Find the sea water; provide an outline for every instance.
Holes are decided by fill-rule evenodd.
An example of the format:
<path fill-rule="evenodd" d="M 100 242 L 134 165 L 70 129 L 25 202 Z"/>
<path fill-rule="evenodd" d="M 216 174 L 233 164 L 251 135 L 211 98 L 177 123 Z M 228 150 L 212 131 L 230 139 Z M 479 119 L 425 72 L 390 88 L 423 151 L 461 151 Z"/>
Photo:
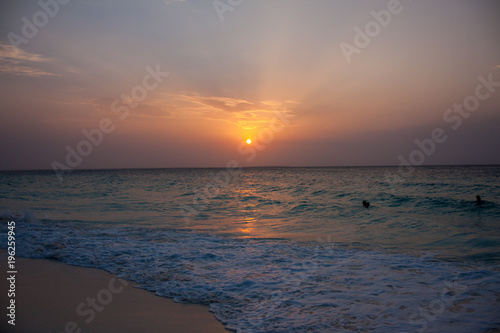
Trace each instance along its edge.
<path fill-rule="evenodd" d="M 140 287 L 181 302 L 207 304 L 218 319 L 230 329 L 243 332 L 481 332 L 500 327 L 500 166 L 422 167 L 404 171 L 397 168 L 286 168 L 110 170 L 74 171 L 61 181 L 50 171 L 0 172 L 0 217 L 2 221 L 1 247 L 6 248 L 6 220 L 16 221 L 16 249 L 19 256 L 56 259 L 69 264 L 100 268 L 139 283 Z M 361 203 L 364 199 L 372 204 L 367 210 Z M 483 201 L 477 204 L 475 196 L 480 195 Z"/>

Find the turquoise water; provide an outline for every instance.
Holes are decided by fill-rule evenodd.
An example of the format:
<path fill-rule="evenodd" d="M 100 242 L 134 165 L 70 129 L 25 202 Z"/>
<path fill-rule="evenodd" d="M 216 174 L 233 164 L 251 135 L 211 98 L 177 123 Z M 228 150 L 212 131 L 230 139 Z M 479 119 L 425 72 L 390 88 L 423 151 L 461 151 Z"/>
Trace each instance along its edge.
<path fill-rule="evenodd" d="M 394 249 L 424 251 L 429 250 L 457 256 L 475 256 L 500 259 L 500 167 L 427 167 L 420 168 L 403 183 L 393 186 L 385 180 L 384 175 L 397 169 L 388 168 L 272 168 L 244 169 L 226 184 L 213 181 L 225 169 L 194 169 L 87 171 L 75 172 L 60 183 L 52 172 L 0 173 L 0 196 L 3 212 L 22 213 L 28 210 L 39 220 L 106 225 L 135 225 L 194 230 L 233 237 L 266 238 L 280 238 L 302 240 L 325 240 L 348 244 L 356 243 Z M 365 199 L 371 203 L 370 209 L 363 209 L 361 203 Z M 479 206 L 474 200 L 478 193 L 485 202 Z M 214 196 L 215 190 L 210 184 L 217 185 L 218 194 Z M 204 195 L 208 184 L 209 196 Z"/>
<path fill-rule="evenodd" d="M 500 167 L 496 166 L 472 167 L 420 167 L 396 184 L 388 183 L 387 173 L 398 174 L 398 168 L 254 168 L 238 170 L 214 169 L 177 169 L 74 171 L 61 182 L 49 171 L 0 173 L 0 213 L 3 221 L 16 220 L 18 254 L 29 257 L 57 259 L 68 263 L 105 269 L 126 278 L 137 281 L 142 287 L 179 301 L 209 304 L 215 315 L 230 328 L 242 332 L 287 332 L 292 331 L 365 332 L 480 332 L 500 325 Z M 360 203 L 367 199 L 372 205 L 367 210 Z M 480 205 L 474 200 L 478 194 L 484 200 Z M 6 247 L 3 236 L 1 246 Z"/>

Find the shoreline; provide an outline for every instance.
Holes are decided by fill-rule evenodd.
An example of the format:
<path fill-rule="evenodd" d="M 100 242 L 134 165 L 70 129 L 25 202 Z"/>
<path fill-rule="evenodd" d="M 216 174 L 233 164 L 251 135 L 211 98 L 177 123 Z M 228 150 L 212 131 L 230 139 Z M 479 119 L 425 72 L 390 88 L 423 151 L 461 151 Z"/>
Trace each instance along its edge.
<path fill-rule="evenodd" d="M 46 259 L 16 258 L 15 305 L 15 326 L 8 323 L 7 308 L 9 300 L 6 296 L 9 289 L 7 278 L 7 253 L 5 249 L 0 249 L 0 255 L 2 259 L 3 275 L 0 284 L 1 294 L 1 306 L 4 310 L 3 318 L 0 322 L 0 331 L 5 332 L 113 332 L 184 332 L 189 333 L 208 332 L 222 332 L 231 333 L 215 317 L 206 305 L 176 303 L 171 299 L 158 296 L 151 292 L 137 288 L 135 282 L 119 279 L 114 275 L 100 269 L 74 266 Z"/>

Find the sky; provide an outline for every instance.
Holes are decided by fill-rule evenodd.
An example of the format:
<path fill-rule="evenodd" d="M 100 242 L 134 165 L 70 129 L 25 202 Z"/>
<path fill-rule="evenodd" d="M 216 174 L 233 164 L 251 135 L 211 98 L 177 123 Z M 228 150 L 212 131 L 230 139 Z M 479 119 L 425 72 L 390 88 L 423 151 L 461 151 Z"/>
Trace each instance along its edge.
<path fill-rule="evenodd" d="M 500 1 L 426 0 L 355 1 L 327 0 L 141 0 L 49 0 L 33 1 L 3 0 L 0 6 L 0 170 L 118 168 L 224 167 L 231 160 L 242 166 L 369 166 L 409 163 L 415 165 L 500 164 Z"/>

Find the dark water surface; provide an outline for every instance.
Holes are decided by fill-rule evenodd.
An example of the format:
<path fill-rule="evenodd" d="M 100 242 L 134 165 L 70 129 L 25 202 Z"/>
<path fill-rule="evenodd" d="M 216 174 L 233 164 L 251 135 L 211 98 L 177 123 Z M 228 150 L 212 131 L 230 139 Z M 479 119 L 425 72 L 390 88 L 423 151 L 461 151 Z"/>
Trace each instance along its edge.
<path fill-rule="evenodd" d="M 209 304 L 217 317 L 231 328 L 243 332 L 325 331 L 330 332 L 415 332 L 423 329 L 427 332 L 481 332 L 500 325 L 500 167 L 496 166 L 469 167 L 420 167 L 398 184 L 388 183 L 388 173 L 397 174 L 398 168 L 255 168 L 238 170 L 212 169 L 177 169 L 74 171 L 61 182 L 49 171 L 0 173 L 0 212 L 2 220 L 15 219 L 17 230 L 17 250 L 19 255 L 38 258 L 53 258 L 72 264 L 102 268 L 139 283 L 145 288 L 180 301 Z M 363 199 L 371 202 L 370 209 L 362 208 Z M 478 194 L 484 200 L 480 205 L 474 201 Z M 0 243 L 6 249 L 5 234 Z"/>

